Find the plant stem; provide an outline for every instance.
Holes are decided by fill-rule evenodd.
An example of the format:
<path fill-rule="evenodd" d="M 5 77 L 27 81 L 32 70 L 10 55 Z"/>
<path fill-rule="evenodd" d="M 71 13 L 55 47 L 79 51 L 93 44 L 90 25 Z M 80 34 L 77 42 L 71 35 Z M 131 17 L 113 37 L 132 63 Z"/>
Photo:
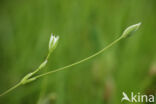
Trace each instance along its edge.
<path fill-rule="evenodd" d="M 41 74 L 33 77 L 31 77 L 36 79 L 50 74 L 60 71 L 61 71 L 68 68 L 76 65 L 84 62 L 100 54 L 115 44 L 120 41 L 123 37 L 120 36 L 120 37 L 111 43 L 101 50 L 88 57 L 74 63 L 66 66 L 64 67 L 59 68 L 55 70 L 47 72 L 43 74 Z M 18 87 L 24 84 L 21 83 L 23 82 L 20 82 L 18 83 L 6 91 L 0 95 L 1 96 L 2 96 L 8 93 Z M 33 75 L 39 71 L 41 69 L 39 68 L 35 70 L 32 74 Z M 27 81 L 28 81 L 31 76 L 29 77 L 28 77 Z M 47 58 L 48 59 L 50 55 L 48 55 Z"/>
<path fill-rule="evenodd" d="M 0 95 L 1 96 L 2 96 L 10 92 L 21 85 L 21 82 L 18 83 L 6 91 Z"/>
<path fill-rule="evenodd" d="M 35 77 L 33 78 L 37 78 L 35 79 L 42 77 L 56 72 L 61 71 L 68 68 L 76 65 L 84 62 L 100 54 L 115 44 L 123 38 L 121 37 L 120 37 L 114 41 L 107 46 L 101 50 L 88 57 L 74 63 L 66 66 L 64 67 L 59 68 L 55 70 L 47 72 L 43 74 L 38 75 Z"/>

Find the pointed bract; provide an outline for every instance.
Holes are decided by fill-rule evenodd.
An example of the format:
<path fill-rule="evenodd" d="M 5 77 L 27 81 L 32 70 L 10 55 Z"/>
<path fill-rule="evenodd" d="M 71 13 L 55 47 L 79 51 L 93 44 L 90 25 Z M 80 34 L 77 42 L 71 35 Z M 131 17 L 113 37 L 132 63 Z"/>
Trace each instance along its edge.
<path fill-rule="evenodd" d="M 45 67 L 48 61 L 49 60 L 45 60 L 39 67 L 39 69 L 41 69 Z"/>

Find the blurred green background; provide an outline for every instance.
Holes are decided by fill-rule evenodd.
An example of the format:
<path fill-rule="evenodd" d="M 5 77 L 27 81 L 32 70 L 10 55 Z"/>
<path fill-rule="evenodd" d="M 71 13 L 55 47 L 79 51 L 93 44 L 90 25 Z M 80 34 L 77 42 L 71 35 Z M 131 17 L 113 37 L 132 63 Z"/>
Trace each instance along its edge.
<path fill-rule="evenodd" d="M 51 32 L 60 36 L 59 43 L 55 51 L 50 58 L 47 67 L 39 73 L 42 73 L 53 70 L 64 66 L 82 59 L 98 51 L 120 36 L 122 32 L 127 26 L 141 22 L 143 22 L 139 30 L 132 37 L 124 39 L 101 55 L 84 63 L 54 74 L 49 75 L 31 83 L 18 88 L 4 96 L 0 97 L 0 104 L 121 104 L 122 92 L 124 91 L 130 96 L 131 92 L 145 94 L 156 94 L 156 0 L 0 0 L 0 91 L 1 93 L 17 83 L 23 76 L 37 68 L 45 58 L 48 52 L 48 44 Z"/>

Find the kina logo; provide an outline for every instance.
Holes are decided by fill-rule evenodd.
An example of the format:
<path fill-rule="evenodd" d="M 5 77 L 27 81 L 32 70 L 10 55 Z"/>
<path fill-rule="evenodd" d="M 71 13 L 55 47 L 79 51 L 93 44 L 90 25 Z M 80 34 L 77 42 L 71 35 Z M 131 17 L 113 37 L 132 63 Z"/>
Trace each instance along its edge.
<path fill-rule="evenodd" d="M 129 96 L 124 92 L 122 92 L 123 98 L 122 96 L 121 102 L 125 101 L 132 102 L 150 102 L 148 103 L 152 102 L 156 102 L 155 101 L 154 95 L 143 95 L 139 93 L 135 94 L 132 92 L 131 91 L 131 96 Z"/>

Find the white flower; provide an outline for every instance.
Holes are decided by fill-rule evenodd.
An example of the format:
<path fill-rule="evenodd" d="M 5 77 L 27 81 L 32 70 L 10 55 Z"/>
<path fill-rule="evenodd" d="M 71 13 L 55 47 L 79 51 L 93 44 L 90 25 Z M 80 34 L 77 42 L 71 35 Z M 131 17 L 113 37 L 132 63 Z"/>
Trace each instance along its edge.
<path fill-rule="evenodd" d="M 52 32 L 49 43 L 49 51 L 51 52 L 56 48 L 59 38 L 59 36 L 54 36 Z"/>

